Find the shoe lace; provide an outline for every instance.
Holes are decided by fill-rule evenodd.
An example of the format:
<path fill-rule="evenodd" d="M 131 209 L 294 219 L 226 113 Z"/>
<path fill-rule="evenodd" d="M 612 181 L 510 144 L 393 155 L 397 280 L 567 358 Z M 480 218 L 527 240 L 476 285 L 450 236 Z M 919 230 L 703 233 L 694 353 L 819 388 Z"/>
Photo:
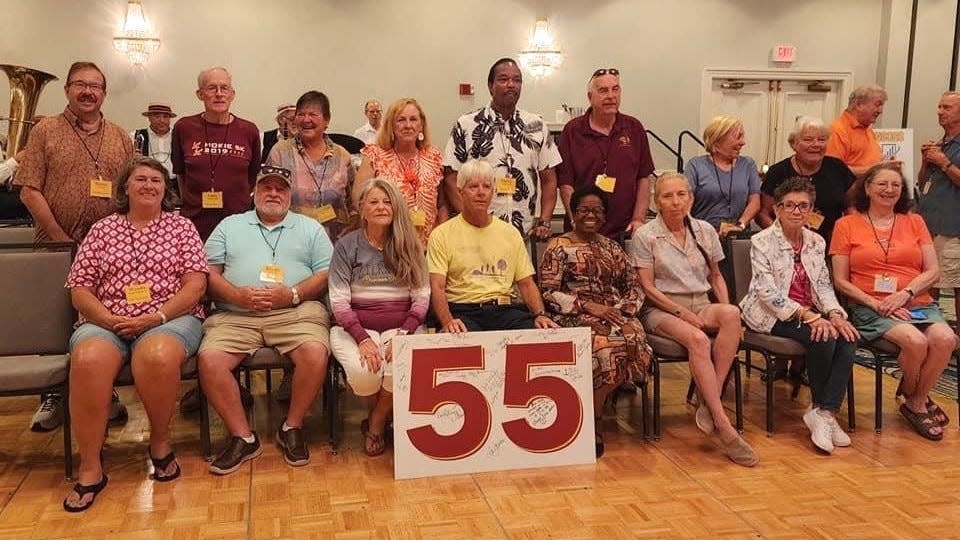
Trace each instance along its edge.
<path fill-rule="evenodd" d="M 59 406 L 60 402 L 60 396 L 49 396 L 43 400 L 40 407 L 40 411 L 46 413 L 52 412 L 56 410 Z"/>

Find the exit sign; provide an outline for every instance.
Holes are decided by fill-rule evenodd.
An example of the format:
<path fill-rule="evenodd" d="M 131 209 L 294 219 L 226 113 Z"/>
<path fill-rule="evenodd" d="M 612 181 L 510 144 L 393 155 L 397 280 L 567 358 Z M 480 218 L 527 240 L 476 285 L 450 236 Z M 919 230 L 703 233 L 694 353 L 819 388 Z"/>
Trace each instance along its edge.
<path fill-rule="evenodd" d="M 781 44 L 773 47 L 773 61 L 780 63 L 790 63 L 796 61 L 796 47 L 789 44 Z"/>

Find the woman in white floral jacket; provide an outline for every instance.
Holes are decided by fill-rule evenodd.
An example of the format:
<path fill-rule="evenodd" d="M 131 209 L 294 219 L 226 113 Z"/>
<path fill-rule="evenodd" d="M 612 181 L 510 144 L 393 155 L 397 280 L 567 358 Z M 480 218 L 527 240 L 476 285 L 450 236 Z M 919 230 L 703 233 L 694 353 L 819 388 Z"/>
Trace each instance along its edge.
<path fill-rule="evenodd" d="M 803 342 L 813 402 L 802 418 L 810 430 L 813 443 L 822 451 L 829 453 L 837 446 L 848 446 L 851 442 L 849 437 L 840 427 L 835 416 L 841 406 L 851 373 L 858 335 L 836 297 L 825 258 L 825 240 L 815 232 L 805 229 L 804 225 L 815 200 L 815 188 L 807 178 L 790 178 L 777 188 L 774 195 L 776 220 L 772 226 L 753 236 L 751 252 L 752 278 L 748 292 L 741 302 L 742 318 L 752 330 Z"/>

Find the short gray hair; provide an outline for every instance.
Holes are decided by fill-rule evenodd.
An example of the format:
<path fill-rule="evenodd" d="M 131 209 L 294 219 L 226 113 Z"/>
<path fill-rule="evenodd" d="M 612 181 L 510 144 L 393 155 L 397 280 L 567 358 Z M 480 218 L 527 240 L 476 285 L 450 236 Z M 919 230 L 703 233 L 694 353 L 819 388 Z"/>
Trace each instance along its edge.
<path fill-rule="evenodd" d="M 802 132 L 808 129 L 815 129 L 819 132 L 828 136 L 830 135 L 830 128 L 825 125 L 823 121 L 819 118 L 808 116 L 798 116 L 792 130 L 788 135 L 787 142 L 792 146 L 799 137 Z"/>
<path fill-rule="evenodd" d="M 206 76 L 210 73 L 214 71 L 223 71 L 231 80 L 232 85 L 232 76 L 229 71 L 225 67 L 221 66 L 214 66 L 205 69 L 200 72 L 197 77 L 197 88 L 202 89 L 203 85 L 203 81 Z"/>
<path fill-rule="evenodd" d="M 883 87 L 875 84 L 869 84 L 856 87 L 850 94 L 848 100 L 848 108 L 851 108 L 859 104 L 867 101 L 871 99 L 875 96 L 881 96 L 885 102 L 888 98 L 887 93 Z"/>
<path fill-rule="evenodd" d="M 494 171 L 492 166 L 485 161 L 471 159 L 461 166 L 457 175 L 457 185 L 458 189 L 463 187 L 469 180 L 476 179 L 484 179 L 493 182 L 494 178 Z"/>

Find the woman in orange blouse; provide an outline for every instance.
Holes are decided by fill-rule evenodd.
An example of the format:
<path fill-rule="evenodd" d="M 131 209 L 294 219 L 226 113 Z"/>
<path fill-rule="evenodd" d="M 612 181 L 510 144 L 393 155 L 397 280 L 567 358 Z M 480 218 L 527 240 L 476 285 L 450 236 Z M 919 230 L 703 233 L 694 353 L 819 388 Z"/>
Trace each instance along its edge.
<path fill-rule="evenodd" d="M 439 150 L 430 143 L 426 117 L 419 103 L 414 98 L 401 98 L 390 105 L 378 133 L 376 143 L 367 146 L 362 150 L 363 160 L 357 174 L 353 189 L 354 201 L 368 179 L 375 177 L 391 179 L 406 199 L 411 218 L 418 231 L 421 242 L 425 249 L 427 238 L 437 222 L 437 209 L 438 186 L 442 178 L 442 156 Z"/>
<path fill-rule="evenodd" d="M 833 265 L 836 289 L 851 300 L 850 317 L 865 342 L 884 338 L 900 347 L 899 364 L 904 372 L 896 395 L 905 399 L 899 410 L 917 433 L 930 440 L 940 440 L 949 420 L 944 411 L 928 395 L 945 368 L 956 345 L 956 337 L 942 317 L 928 290 L 939 281 L 939 268 L 931 237 L 922 217 L 909 211 L 910 202 L 904 189 L 904 179 L 897 165 L 882 163 L 872 167 L 867 171 L 863 182 L 853 188 L 854 206 L 858 212 L 844 217 L 836 222 L 830 249 Z"/>

